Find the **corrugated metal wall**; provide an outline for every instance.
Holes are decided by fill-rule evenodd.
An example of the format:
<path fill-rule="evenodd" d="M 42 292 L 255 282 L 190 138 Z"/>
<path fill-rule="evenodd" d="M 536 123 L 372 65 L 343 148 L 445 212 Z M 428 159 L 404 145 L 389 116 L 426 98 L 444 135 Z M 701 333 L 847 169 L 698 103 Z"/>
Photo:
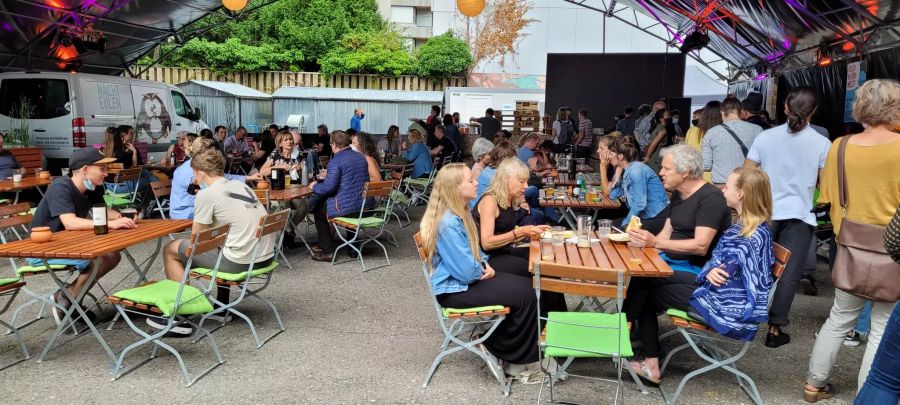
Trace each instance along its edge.
<path fill-rule="evenodd" d="M 273 100 L 255 99 L 239 99 L 240 105 L 240 124 L 246 127 L 251 133 L 255 133 L 259 132 L 259 128 L 264 128 L 273 122 Z"/>
<path fill-rule="evenodd" d="M 192 106 L 197 107 L 201 110 L 201 118 L 211 129 L 219 125 L 223 125 L 229 128 L 229 132 L 237 128 L 238 124 L 237 98 L 230 96 L 225 97 L 221 96 L 195 96 L 187 95 L 188 101 Z"/>
<path fill-rule="evenodd" d="M 424 118 L 430 113 L 431 102 L 416 102 L 410 103 L 365 101 L 361 102 L 337 100 L 287 99 L 276 98 L 274 102 L 274 123 L 285 123 L 289 115 L 297 114 L 309 116 L 304 132 L 314 132 L 317 126 L 324 123 L 331 130 L 343 130 L 349 128 L 351 117 L 355 108 L 364 108 L 366 116 L 362 123 L 362 130 L 375 134 L 385 134 L 390 125 L 396 125 L 404 131 L 410 124 L 409 118 Z"/>

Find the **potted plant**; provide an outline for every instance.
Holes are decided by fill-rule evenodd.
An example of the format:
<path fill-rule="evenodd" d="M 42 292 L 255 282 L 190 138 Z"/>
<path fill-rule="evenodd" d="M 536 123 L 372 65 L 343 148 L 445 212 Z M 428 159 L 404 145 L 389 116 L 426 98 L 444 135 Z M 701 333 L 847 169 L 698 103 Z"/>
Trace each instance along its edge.
<path fill-rule="evenodd" d="M 4 148 L 9 150 L 25 168 L 39 168 L 43 167 L 43 157 L 41 147 L 31 147 L 30 142 L 30 119 L 36 114 L 36 106 L 32 104 L 28 98 L 23 96 L 18 101 L 14 103 L 9 113 L 10 121 L 4 135 Z"/>

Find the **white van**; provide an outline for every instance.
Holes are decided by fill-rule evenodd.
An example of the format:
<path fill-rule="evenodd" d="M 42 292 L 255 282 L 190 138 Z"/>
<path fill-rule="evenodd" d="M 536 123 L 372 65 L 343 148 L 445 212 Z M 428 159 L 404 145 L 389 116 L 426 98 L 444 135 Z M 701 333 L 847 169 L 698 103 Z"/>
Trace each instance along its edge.
<path fill-rule="evenodd" d="M 200 119 L 200 111 L 191 107 L 187 99 L 177 87 L 158 82 L 103 75 L 59 72 L 0 72 L 0 131 L 20 126 L 18 107 L 24 99 L 33 107 L 29 121 L 30 145 L 40 147 L 47 159 L 67 159 L 74 149 L 104 143 L 105 128 L 113 126 L 129 125 L 135 128 L 137 141 L 147 142 L 149 152 L 164 152 L 172 140 L 181 132 L 197 132 L 207 126 Z"/>

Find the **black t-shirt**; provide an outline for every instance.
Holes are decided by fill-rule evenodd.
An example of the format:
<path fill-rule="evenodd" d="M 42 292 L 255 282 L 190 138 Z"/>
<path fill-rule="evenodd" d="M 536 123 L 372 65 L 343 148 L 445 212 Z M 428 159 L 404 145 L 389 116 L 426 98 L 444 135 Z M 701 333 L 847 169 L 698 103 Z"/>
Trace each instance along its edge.
<path fill-rule="evenodd" d="M 122 148 L 124 149 L 114 151 L 114 156 L 116 159 L 116 163 L 121 163 L 126 168 L 132 168 L 134 163 L 133 159 L 132 154 L 129 150 Z"/>
<path fill-rule="evenodd" d="M 70 213 L 79 218 L 88 218 L 92 206 L 97 203 L 103 203 L 104 186 L 96 186 L 95 190 L 84 194 L 78 191 L 71 177 L 59 177 L 49 186 L 37 208 L 33 216 L 31 227 L 48 226 L 54 233 L 65 229 L 60 219 L 60 215 Z"/>
<path fill-rule="evenodd" d="M 481 124 L 481 136 L 493 142 L 495 135 L 500 129 L 500 123 L 495 117 L 491 116 L 487 116 L 476 119 L 478 120 L 475 121 Z"/>
<path fill-rule="evenodd" d="M 451 161 L 454 161 L 455 155 L 457 149 L 455 143 L 446 135 L 437 141 L 437 146 L 441 146 L 443 147 L 439 156 L 442 160 L 447 157 L 451 157 Z"/>
<path fill-rule="evenodd" d="M 671 236 L 671 240 L 682 240 L 693 239 L 695 235 L 695 228 L 699 226 L 717 229 L 716 234 L 704 256 L 665 252 L 670 258 L 680 260 L 688 260 L 694 265 L 702 267 L 709 258 L 720 237 L 731 225 L 731 214 L 721 190 L 709 183 L 705 184 L 688 198 L 683 200 L 678 192 L 674 192 L 671 197 L 671 201 L 665 212 L 666 216 L 670 219 L 673 230 Z"/>

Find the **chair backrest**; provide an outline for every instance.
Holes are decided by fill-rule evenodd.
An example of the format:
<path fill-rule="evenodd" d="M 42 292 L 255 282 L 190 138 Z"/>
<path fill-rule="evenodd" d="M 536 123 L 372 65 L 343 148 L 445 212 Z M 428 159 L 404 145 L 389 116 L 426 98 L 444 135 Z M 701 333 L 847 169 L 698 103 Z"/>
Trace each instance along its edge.
<path fill-rule="evenodd" d="M 115 179 L 115 183 L 121 183 L 127 181 L 135 181 L 139 179 L 141 174 L 141 170 L 140 166 L 135 168 L 125 169 L 120 170 L 116 175 Z"/>
<path fill-rule="evenodd" d="M 432 289 L 429 267 L 426 262 L 427 258 L 424 247 L 422 242 L 420 233 L 416 232 L 413 236 L 422 266 L 422 270 L 426 285 L 428 286 L 428 292 L 437 316 L 439 325 L 442 329 L 446 328 L 444 321 L 445 317 L 443 316 L 442 307 L 435 296 L 433 288 Z"/>
<path fill-rule="evenodd" d="M 774 279 L 779 279 L 783 272 L 787 263 L 792 255 L 791 251 L 783 246 L 777 243 L 773 243 L 773 246 L 775 258 L 775 262 L 772 267 L 772 271 Z"/>
<path fill-rule="evenodd" d="M 148 145 L 146 142 L 140 141 L 142 142 L 136 142 L 135 145 L 139 155 L 142 162 L 147 162 L 148 150 Z"/>
<path fill-rule="evenodd" d="M 111 170 L 120 170 L 124 169 L 124 164 L 120 163 L 110 163 L 106 166 Z"/>
<path fill-rule="evenodd" d="M 411 177 L 412 171 L 413 173 L 414 166 L 412 163 L 408 163 L 403 166 L 401 180 L 404 179 Z"/>
<path fill-rule="evenodd" d="M 619 270 L 569 265 L 542 262 L 534 264 L 534 281 L 535 287 L 543 291 L 549 291 L 567 294 L 605 298 L 619 298 L 624 299 L 624 290 L 625 272 Z"/>
<path fill-rule="evenodd" d="M 30 207 L 28 203 L 21 203 L 13 205 L 8 205 L 0 206 L 0 230 L 4 230 L 25 225 L 30 224 L 32 220 L 32 215 L 29 213 Z"/>
<path fill-rule="evenodd" d="M 259 226 L 256 233 L 257 240 L 261 239 L 262 237 L 277 233 L 278 232 L 285 229 L 287 222 L 290 217 L 291 209 L 285 209 L 280 211 L 260 217 Z"/>
<path fill-rule="evenodd" d="M 159 200 L 169 197 L 171 193 L 172 183 L 171 178 L 166 180 L 162 180 L 150 183 L 151 189 L 153 193 L 155 198 Z"/>
<path fill-rule="evenodd" d="M 15 148 L 7 149 L 17 160 L 22 168 L 29 170 L 42 168 L 43 157 L 41 148 L 27 147 L 29 148 Z"/>
<path fill-rule="evenodd" d="M 218 227 L 212 228 L 196 233 L 192 234 L 190 241 L 190 245 L 185 254 L 190 257 L 193 255 L 205 253 L 211 250 L 224 246 L 230 226 L 226 224 Z"/>
<path fill-rule="evenodd" d="M 364 187 L 363 194 L 363 198 L 385 196 L 389 196 L 394 186 L 394 181 L 383 181 L 381 182 L 367 182 Z"/>

